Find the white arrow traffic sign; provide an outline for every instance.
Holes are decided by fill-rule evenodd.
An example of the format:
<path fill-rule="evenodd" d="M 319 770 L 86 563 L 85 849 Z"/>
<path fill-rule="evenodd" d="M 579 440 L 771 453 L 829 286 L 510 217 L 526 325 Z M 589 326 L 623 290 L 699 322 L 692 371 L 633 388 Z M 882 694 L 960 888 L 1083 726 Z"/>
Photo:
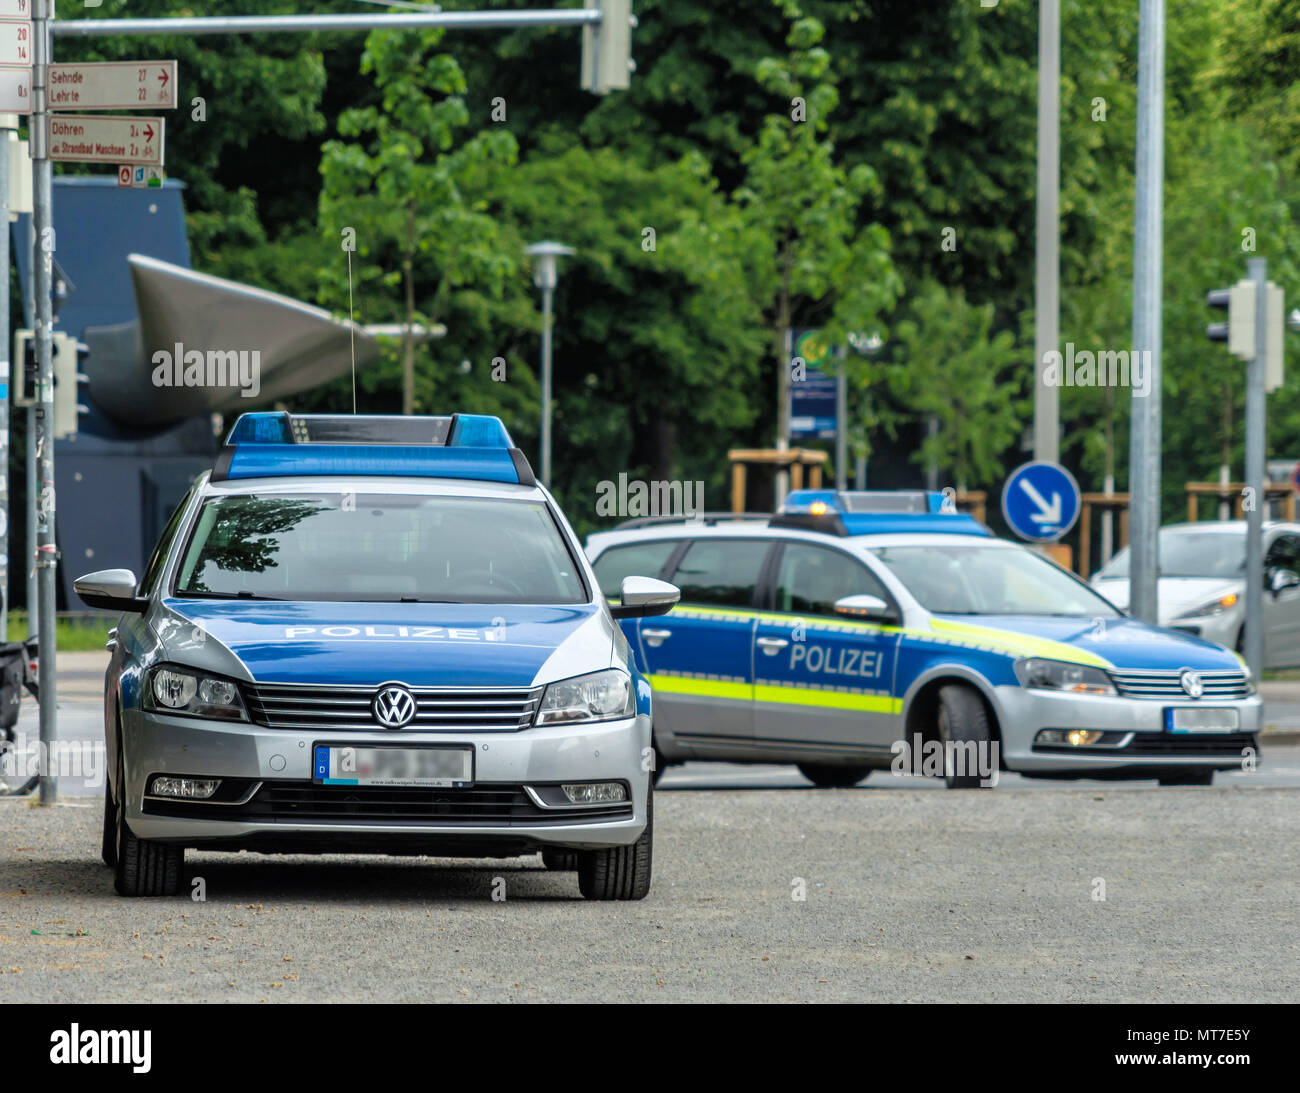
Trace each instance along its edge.
<path fill-rule="evenodd" d="M 26 114 L 31 112 L 31 69 L 20 67 L 0 67 L 0 112 Z"/>
<path fill-rule="evenodd" d="M 0 20 L 0 64 L 30 67 L 33 63 L 32 56 L 32 30 L 30 21 L 20 20 Z"/>
<path fill-rule="evenodd" d="M 176 107 L 176 60 L 157 61 L 124 61 L 88 63 L 53 64 L 49 65 L 48 100 L 51 110 L 146 109 L 172 109 Z"/>
<path fill-rule="evenodd" d="M 1037 511 L 1031 514 L 1031 518 L 1035 523 L 1046 526 L 1056 526 L 1060 524 L 1062 519 L 1062 499 L 1059 493 L 1053 492 L 1050 505 L 1039 491 L 1026 479 L 1020 479 L 1019 486 L 1037 507 Z"/>
<path fill-rule="evenodd" d="M 49 155 L 52 160 L 63 161 L 129 163 L 160 167 L 164 161 L 164 121 L 162 117 L 123 117 L 63 114 L 53 114 L 49 120 Z"/>

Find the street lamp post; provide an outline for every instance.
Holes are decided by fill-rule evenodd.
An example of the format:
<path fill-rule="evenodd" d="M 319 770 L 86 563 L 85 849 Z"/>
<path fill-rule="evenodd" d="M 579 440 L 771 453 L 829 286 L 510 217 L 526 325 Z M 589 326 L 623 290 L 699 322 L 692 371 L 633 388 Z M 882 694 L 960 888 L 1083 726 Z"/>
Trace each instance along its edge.
<path fill-rule="evenodd" d="M 576 252 L 573 248 L 551 241 L 543 241 L 526 247 L 526 253 L 535 259 L 534 282 L 541 291 L 543 316 L 542 339 L 540 462 L 542 484 L 549 487 L 551 475 L 552 361 L 553 294 L 557 283 L 557 256 L 571 256 Z"/>

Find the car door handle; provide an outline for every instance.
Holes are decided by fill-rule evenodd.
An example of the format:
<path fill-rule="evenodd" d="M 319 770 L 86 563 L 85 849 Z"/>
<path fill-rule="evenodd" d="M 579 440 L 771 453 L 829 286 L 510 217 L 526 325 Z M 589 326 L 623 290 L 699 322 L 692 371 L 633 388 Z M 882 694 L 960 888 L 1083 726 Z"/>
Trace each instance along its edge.
<path fill-rule="evenodd" d="M 665 640 L 671 637 L 672 631 L 665 629 L 646 629 L 641 631 L 641 636 L 653 647 L 657 647 Z"/>
<path fill-rule="evenodd" d="M 768 656 L 773 655 L 778 651 L 787 647 L 789 643 L 787 639 L 768 637 L 761 637 L 757 639 L 757 644 Z"/>

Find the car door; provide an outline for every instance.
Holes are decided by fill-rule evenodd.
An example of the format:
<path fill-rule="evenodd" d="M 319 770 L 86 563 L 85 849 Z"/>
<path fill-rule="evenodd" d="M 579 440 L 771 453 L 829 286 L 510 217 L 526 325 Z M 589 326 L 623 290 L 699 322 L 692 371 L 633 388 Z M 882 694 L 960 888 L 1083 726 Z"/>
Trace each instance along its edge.
<path fill-rule="evenodd" d="M 753 638 L 757 615 L 753 599 L 770 543 L 767 539 L 702 537 L 691 541 L 668 577 L 681 590 L 681 601 L 668 615 L 639 620 L 638 635 L 654 693 L 656 729 L 662 727 L 697 754 L 722 754 L 753 741 Z"/>
<path fill-rule="evenodd" d="M 1264 662 L 1266 667 L 1272 669 L 1300 666 L 1300 587 L 1285 588 L 1274 595 L 1269 582 L 1273 571 L 1280 569 L 1300 574 L 1300 536 L 1290 532 L 1280 532 L 1269 545 L 1264 562 L 1265 582 L 1263 605 Z"/>
<path fill-rule="evenodd" d="M 679 538 L 640 540 L 614 545 L 603 551 L 592 564 L 599 588 L 611 604 L 620 602 L 622 580 L 629 576 L 663 577 L 670 569 L 671 564 L 688 542 Z M 638 668 L 645 674 L 647 668 L 638 633 L 639 618 L 620 619 L 620 625 L 632 649 Z"/>
<path fill-rule="evenodd" d="M 884 755 L 901 734 L 899 704 L 893 695 L 898 629 L 849 619 L 834 612 L 834 601 L 848 595 L 867 594 L 892 603 L 888 590 L 863 561 L 844 551 L 812 543 L 785 541 L 772 568 L 771 612 L 764 612 L 755 633 L 755 735 L 758 746 L 773 749 L 811 750 L 827 754 L 867 751 Z"/>

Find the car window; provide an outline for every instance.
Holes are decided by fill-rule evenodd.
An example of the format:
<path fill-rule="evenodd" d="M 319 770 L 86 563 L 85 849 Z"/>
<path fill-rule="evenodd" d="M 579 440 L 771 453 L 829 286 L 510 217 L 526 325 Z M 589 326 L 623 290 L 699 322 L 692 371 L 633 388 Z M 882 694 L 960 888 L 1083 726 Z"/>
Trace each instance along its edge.
<path fill-rule="evenodd" d="M 672 579 L 681 591 L 681 602 L 741 607 L 752 607 L 753 592 L 770 543 L 765 540 L 700 539 L 693 542 L 678 565 Z"/>
<path fill-rule="evenodd" d="M 834 615 L 834 602 L 844 596 L 863 594 L 876 596 L 888 602 L 888 597 L 882 584 L 861 562 L 842 552 L 810 544 L 787 542 L 783 548 L 775 585 L 775 607 L 777 611 L 801 614 Z"/>
<path fill-rule="evenodd" d="M 1300 536 L 1283 534 L 1277 537 L 1269 548 L 1264 567 L 1285 569 L 1300 574 Z"/>
<path fill-rule="evenodd" d="M 652 542 L 639 542 L 611 547 L 602 553 L 593 564 L 598 584 L 603 594 L 608 598 L 617 600 L 621 595 L 621 585 L 624 578 L 630 576 L 658 577 L 681 540 L 664 540 Z"/>
<path fill-rule="evenodd" d="M 398 494 L 294 494 L 235 495 L 207 500 L 201 510 L 177 575 L 177 595 L 324 601 L 484 603 L 586 603 L 583 581 L 551 512 L 540 502 L 502 499 Z"/>
<path fill-rule="evenodd" d="M 191 487 L 176 507 L 164 529 L 147 564 L 139 585 L 138 591 L 141 598 L 151 595 L 170 553 L 171 547 L 180 526 L 182 517 L 194 492 L 195 487 Z"/>
<path fill-rule="evenodd" d="M 1118 613 L 1112 605 L 1067 571 L 1027 549 L 990 546 L 955 545 L 895 546 L 874 548 L 872 552 L 891 569 L 923 607 L 936 614 L 991 615 L 1049 615 L 1073 617 L 1115 617 Z"/>

